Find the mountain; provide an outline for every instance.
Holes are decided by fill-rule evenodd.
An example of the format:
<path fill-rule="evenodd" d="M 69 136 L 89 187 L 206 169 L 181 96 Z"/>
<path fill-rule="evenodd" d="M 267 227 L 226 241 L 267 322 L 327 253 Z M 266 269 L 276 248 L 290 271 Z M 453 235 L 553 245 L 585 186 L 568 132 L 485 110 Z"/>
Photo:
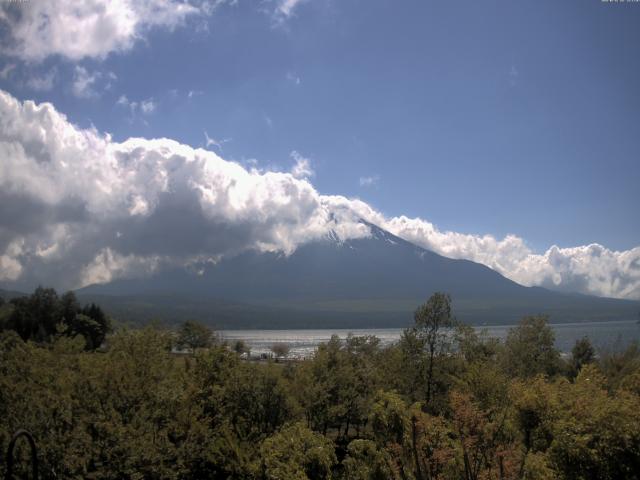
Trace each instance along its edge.
<path fill-rule="evenodd" d="M 560 293 L 537 287 L 523 287 L 485 266 L 471 261 L 450 259 L 410 243 L 374 225 L 369 224 L 371 237 L 342 241 L 333 233 L 321 240 L 302 245 L 292 254 L 248 252 L 212 265 L 203 266 L 197 273 L 183 269 L 167 270 L 146 278 L 116 280 L 107 284 L 89 286 L 76 292 L 82 300 L 98 302 L 118 317 L 127 320 L 147 320 L 151 318 L 175 321 L 187 318 L 198 318 L 222 328 L 362 327 L 403 326 L 412 323 L 412 311 L 436 290 L 451 294 L 456 317 L 469 323 L 484 324 L 513 323 L 526 314 L 549 314 L 554 322 L 626 319 L 634 318 L 640 309 L 639 302 Z"/>
<path fill-rule="evenodd" d="M 22 292 L 11 290 L 0 289 L 0 298 L 4 299 L 6 301 L 11 300 L 9 299 L 16 298 L 26 296 L 28 296 L 28 294 Z"/>

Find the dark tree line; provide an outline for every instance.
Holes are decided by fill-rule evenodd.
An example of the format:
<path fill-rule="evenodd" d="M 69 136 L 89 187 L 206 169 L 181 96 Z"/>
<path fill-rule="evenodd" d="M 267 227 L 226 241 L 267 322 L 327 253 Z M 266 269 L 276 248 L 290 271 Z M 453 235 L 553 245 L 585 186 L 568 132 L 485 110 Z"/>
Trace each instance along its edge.
<path fill-rule="evenodd" d="M 14 298 L 8 301 L 0 303 L 0 331 L 7 330 L 14 330 L 24 341 L 49 342 L 55 335 L 64 335 L 72 337 L 80 335 L 85 339 L 85 348 L 89 351 L 99 347 L 104 341 L 107 334 L 111 329 L 110 319 L 99 306 L 93 303 L 84 306 L 80 305 L 74 293 L 70 291 L 59 296 L 53 288 L 38 287 L 31 295 Z"/>

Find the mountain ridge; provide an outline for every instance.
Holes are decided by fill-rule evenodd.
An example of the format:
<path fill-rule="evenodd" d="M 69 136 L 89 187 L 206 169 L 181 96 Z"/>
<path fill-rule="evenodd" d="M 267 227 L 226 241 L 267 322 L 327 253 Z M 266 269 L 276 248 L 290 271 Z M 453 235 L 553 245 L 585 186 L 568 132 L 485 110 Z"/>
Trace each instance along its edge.
<path fill-rule="evenodd" d="M 144 317 L 154 316 L 169 321 L 176 321 L 195 311 L 208 322 L 220 324 L 226 328 L 252 326 L 268 328 L 278 324 L 298 328 L 384 326 L 398 326 L 412 323 L 412 311 L 436 291 L 451 293 L 456 315 L 467 323 L 513 323 L 526 314 L 548 314 L 555 322 L 633 318 L 640 308 L 639 302 L 556 292 L 540 287 L 522 286 L 484 265 L 468 260 L 448 258 L 413 244 L 373 224 L 364 221 L 372 235 L 364 238 L 343 240 L 332 230 L 322 239 L 301 245 L 291 254 L 249 251 L 213 265 L 202 265 L 198 275 L 183 269 L 164 270 L 150 277 L 118 280 L 106 284 L 89 286 L 77 291 L 81 299 L 106 302 L 114 310 Z M 173 298 L 176 304 L 167 304 L 165 298 Z M 263 321 L 255 319 L 261 315 L 265 316 Z"/>

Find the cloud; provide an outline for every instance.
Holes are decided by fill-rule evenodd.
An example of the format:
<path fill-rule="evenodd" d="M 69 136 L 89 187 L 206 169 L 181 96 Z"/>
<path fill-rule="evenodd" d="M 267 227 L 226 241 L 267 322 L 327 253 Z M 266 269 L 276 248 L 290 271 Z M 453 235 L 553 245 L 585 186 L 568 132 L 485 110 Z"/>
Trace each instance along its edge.
<path fill-rule="evenodd" d="M 87 98 L 96 97 L 97 93 L 92 88 L 101 75 L 100 72 L 89 73 L 84 67 L 76 66 L 74 70 L 74 75 L 72 85 L 72 93 L 79 98 Z"/>
<path fill-rule="evenodd" d="M 371 176 L 367 176 L 361 177 L 359 179 L 359 185 L 362 187 L 369 187 L 377 185 L 380 179 L 379 175 L 375 175 Z"/>
<path fill-rule="evenodd" d="M 151 98 L 145 100 L 137 101 L 133 101 L 129 100 L 127 96 L 123 94 L 120 96 L 116 102 L 116 105 L 122 107 L 127 108 L 130 112 L 132 118 L 140 113 L 146 115 L 150 115 L 155 111 L 157 107 L 157 103 Z"/>
<path fill-rule="evenodd" d="M 167 265 L 189 265 L 195 262 L 212 261 L 249 249 L 290 253 L 300 244 L 323 236 L 333 229 L 346 238 L 368 235 L 368 228 L 360 223 L 354 213 L 347 210 L 334 212 L 308 181 L 296 178 L 290 173 L 250 170 L 221 158 L 214 152 L 190 147 L 168 139 L 132 138 L 118 143 L 108 135 L 74 126 L 49 103 L 22 102 L 0 91 L 0 154 L 4 160 L 0 165 L 0 231 L 1 280 L 16 280 L 26 285 L 40 282 L 67 288 L 129 275 L 145 273 Z"/>
<path fill-rule="evenodd" d="M 295 8 L 306 0 L 277 0 L 274 14 L 276 19 L 281 21 L 287 19 L 293 15 Z"/>
<path fill-rule="evenodd" d="M 5 79 L 7 79 L 10 75 L 12 71 L 16 68 L 16 65 L 11 63 L 7 63 L 0 71 L 0 78 Z"/>
<path fill-rule="evenodd" d="M 287 72 L 286 77 L 287 80 L 298 86 L 301 84 L 301 79 L 299 76 L 292 72 Z"/>
<path fill-rule="evenodd" d="M 27 61 L 39 62 L 50 56 L 58 55 L 73 61 L 77 61 L 87 58 L 103 59 L 111 53 L 127 51 L 152 28 L 163 28 L 171 30 L 184 24 L 188 18 L 207 15 L 221 2 L 191 2 L 176 0 L 78 0 L 74 1 L 58 0 L 23 2 L 0 2 L 0 27 L 4 27 L 3 52 Z"/>
<path fill-rule="evenodd" d="M 554 245 L 542 254 L 537 254 L 528 247 L 523 239 L 514 235 L 508 235 L 501 240 L 489 235 L 475 235 L 441 231 L 431 223 L 421 219 L 401 216 L 388 219 L 380 219 L 382 226 L 400 237 L 450 258 L 468 259 L 488 266 L 520 284 L 528 286 L 543 286 L 558 290 L 620 298 L 640 299 L 640 247 L 624 251 L 613 251 L 598 244 L 568 248 L 561 248 Z"/>
<path fill-rule="evenodd" d="M 213 138 L 208 135 L 207 131 L 204 131 L 205 141 L 205 147 L 208 148 L 211 146 L 213 146 L 217 148 L 221 151 L 223 150 L 222 147 L 223 144 L 231 141 L 232 139 L 229 138 L 225 139 L 217 140 Z"/>
<path fill-rule="evenodd" d="M 28 79 L 26 83 L 27 87 L 33 90 L 40 91 L 50 91 L 53 87 L 55 83 L 57 76 L 57 68 L 52 68 L 46 73 L 40 76 L 32 76 Z"/>
<path fill-rule="evenodd" d="M 156 108 L 157 104 L 152 100 L 154 99 L 146 99 L 148 100 L 143 100 L 140 104 L 140 109 L 143 114 L 150 114 L 154 112 Z"/>
<path fill-rule="evenodd" d="M 0 91 L 0 230 L 0 280 L 17 285 L 51 284 L 65 289 L 122 277 L 144 275 L 167 266 L 189 266 L 216 261 L 249 249 L 292 253 L 300 244 L 324 237 L 333 231 L 343 240 L 368 236 L 370 232 L 360 219 L 374 223 L 409 241 L 451 258 L 464 258 L 485 264 L 524 285 L 542 285 L 559 289 L 614 297 L 640 299 L 640 247 L 617 252 L 596 244 L 569 248 L 552 247 L 542 254 L 532 251 L 522 238 L 512 235 L 499 239 L 489 235 L 475 235 L 444 231 L 422 218 L 388 217 L 361 200 L 319 194 L 310 182 L 311 162 L 296 151 L 291 154 L 296 163 L 291 173 L 259 170 L 222 159 L 216 152 L 191 147 L 166 138 L 156 139 L 131 138 L 119 143 L 94 129 L 82 129 L 72 124 L 49 103 L 20 102 L 7 93 Z M 131 102 L 122 96 L 122 104 L 129 109 Z"/>
<path fill-rule="evenodd" d="M 295 163 L 291 170 L 292 175 L 296 178 L 305 178 L 312 177 L 315 173 L 311 167 L 311 163 L 310 159 L 304 157 L 295 150 L 290 153 L 291 158 L 295 161 Z"/>

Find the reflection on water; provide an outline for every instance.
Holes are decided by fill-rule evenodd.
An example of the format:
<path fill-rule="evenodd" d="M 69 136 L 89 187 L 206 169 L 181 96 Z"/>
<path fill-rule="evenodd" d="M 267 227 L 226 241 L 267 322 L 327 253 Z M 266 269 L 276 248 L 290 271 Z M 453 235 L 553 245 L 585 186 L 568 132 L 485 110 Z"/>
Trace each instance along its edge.
<path fill-rule="evenodd" d="M 383 347 L 399 340 L 402 331 L 399 327 L 385 329 L 308 329 L 270 330 L 225 330 L 220 332 L 223 339 L 232 342 L 236 340 L 243 340 L 250 347 L 252 356 L 270 352 L 271 346 L 277 343 L 287 343 L 290 348 L 290 356 L 297 358 L 304 358 L 312 355 L 319 344 L 328 341 L 334 333 L 344 340 L 350 332 L 354 335 L 374 335 L 379 338 Z M 628 321 L 598 322 L 559 324 L 551 324 L 556 336 L 556 348 L 565 353 L 570 351 L 576 341 L 586 335 L 598 349 L 613 349 L 624 348 L 633 341 L 640 341 L 640 325 L 634 320 Z M 501 339 L 506 338 L 507 332 L 513 325 L 475 327 L 477 331 L 486 330 L 489 336 Z"/>

